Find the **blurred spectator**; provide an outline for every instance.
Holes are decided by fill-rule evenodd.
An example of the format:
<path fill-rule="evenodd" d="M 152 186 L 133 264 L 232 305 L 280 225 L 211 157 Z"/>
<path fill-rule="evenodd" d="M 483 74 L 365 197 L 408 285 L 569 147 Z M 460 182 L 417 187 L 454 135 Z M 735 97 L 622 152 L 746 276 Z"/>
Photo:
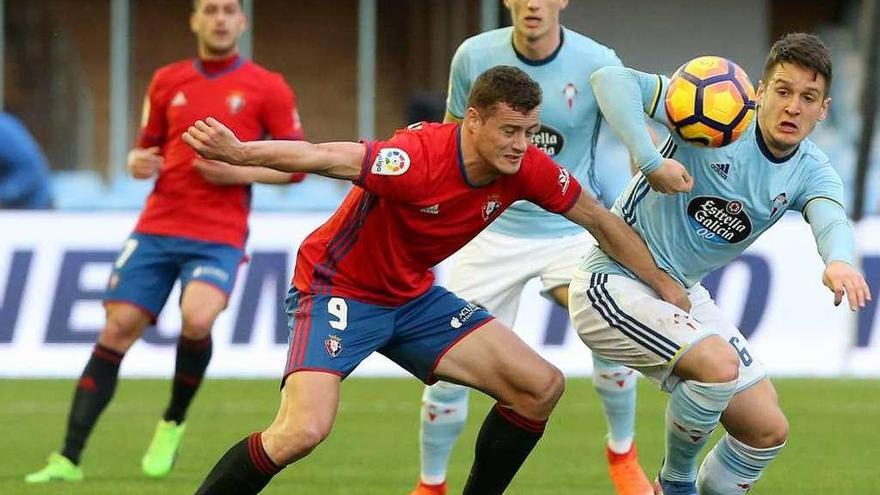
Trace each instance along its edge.
<path fill-rule="evenodd" d="M 9 209 L 45 209 L 52 208 L 53 204 L 47 161 L 41 149 L 25 126 L 14 116 L 5 112 L 0 112 L 0 161 L 0 208 Z"/>

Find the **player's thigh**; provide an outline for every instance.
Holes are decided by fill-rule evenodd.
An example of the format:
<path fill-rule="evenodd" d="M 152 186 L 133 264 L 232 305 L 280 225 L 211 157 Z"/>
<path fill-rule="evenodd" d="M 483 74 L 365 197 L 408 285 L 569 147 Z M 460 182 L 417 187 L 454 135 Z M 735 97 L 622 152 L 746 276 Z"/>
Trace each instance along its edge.
<path fill-rule="evenodd" d="M 778 396 L 769 378 L 763 378 L 749 387 L 736 393 L 721 416 L 721 421 L 728 433 L 748 445 L 759 448 L 767 448 L 780 445 L 786 441 L 789 427 L 788 422 L 779 405 Z"/>
<path fill-rule="evenodd" d="M 604 359 L 636 369 L 669 391 L 674 384 L 675 379 L 672 372 L 678 360 L 687 348 L 715 333 L 712 329 L 703 325 L 688 313 L 658 298 L 655 292 L 640 282 L 624 276 L 593 273 L 577 270 L 570 286 L 570 302 L 569 311 L 576 330 L 583 341 L 595 354 Z"/>
<path fill-rule="evenodd" d="M 538 274 L 541 267 L 540 259 L 530 255 L 530 240 L 516 238 L 488 231 L 484 231 L 453 256 L 448 287 L 453 292 L 464 299 L 478 303 L 488 309 L 492 314 L 513 326 L 522 290 L 527 281 Z"/>
<path fill-rule="evenodd" d="M 193 280 L 186 284 L 182 293 L 180 306 L 183 323 L 183 334 L 189 339 L 202 339 L 209 334 L 216 318 L 222 310 L 226 307 L 228 296 L 214 285 L 197 280 Z"/>
<path fill-rule="evenodd" d="M 179 266 L 167 237 L 133 233 L 126 241 L 115 262 L 104 298 L 105 307 L 115 303 L 124 303 L 141 309 L 154 322 L 165 303 L 179 274 Z"/>
<path fill-rule="evenodd" d="M 739 359 L 739 376 L 737 384 L 737 391 L 745 390 L 767 377 L 766 369 L 763 363 L 758 357 L 747 340 L 733 323 L 729 320 L 715 303 L 706 289 L 698 283 L 688 291 L 692 304 L 691 315 L 705 327 L 709 328 L 727 341 L 735 350 Z"/>
<path fill-rule="evenodd" d="M 288 355 L 283 379 L 300 371 L 320 371 L 337 375 L 341 378 L 348 376 L 367 356 L 389 341 L 394 331 L 394 310 L 361 302 L 345 297 L 301 293 L 292 287 L 285 302 L 290 330 Z"/>
<path fill-rule="evenodd" d="M 547 414 L 562 393 L 562 376 L 560 371 L 544 359 L 499 320 L 494 320 L 459 341 L 443 355 L 435 370 L 435 375 L 449 381 L 464 384 L 482 391 L 504 404 L 513 407 L 528 416 L 542 416 Z"/>
<path fill-rule="evenodd" d="M 575 272 L 582 262 L 589 249 L 595 244 L 595 239 L 585 230 L 583 233 L 554 239 L 544 247 L 542 251 L 535 254 L 549 261 L 539 274 L 544 288 L 542 294 L 563 307 L 568 307 L 569 285 Z"/>

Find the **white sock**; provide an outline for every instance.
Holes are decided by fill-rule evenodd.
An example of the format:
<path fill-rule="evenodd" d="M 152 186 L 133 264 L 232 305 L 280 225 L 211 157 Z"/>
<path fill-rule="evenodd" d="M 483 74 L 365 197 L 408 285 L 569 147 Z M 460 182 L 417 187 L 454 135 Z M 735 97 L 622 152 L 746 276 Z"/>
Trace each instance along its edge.
<path fill-rule="evenodd" d="M 697 481 L 698 490 L 701 495 L 743 495 L 751 489 L 759 478 L 766 467 L 779 453 L 785 444 L 773 447 L 761 449 L 749 446 L 726 434 L 706 456 L 701 466 Z"/>
<path fill-rule="evenodd" d="M 445 481 L 447 472 L 448 462 L 452 449 L 464 426 L 467 418 L 469 389 L 463 386 L 442 381 L 426 388 L 423 397 L 421 415 L 420 445 L 421 449 L 421 482 L 434 485 Z"/>

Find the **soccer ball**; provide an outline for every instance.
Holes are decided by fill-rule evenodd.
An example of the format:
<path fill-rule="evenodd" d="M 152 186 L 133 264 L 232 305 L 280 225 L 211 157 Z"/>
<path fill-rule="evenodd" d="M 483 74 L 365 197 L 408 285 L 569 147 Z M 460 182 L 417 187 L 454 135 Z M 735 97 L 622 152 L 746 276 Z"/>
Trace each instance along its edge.
<path fill-rule="evenodd" d="M 755 95 L 753 87 L 745 71 L 732 61 L 719 56 L 701 56 L 686 63 L 677 70 L 671 79 L 666 95 L 665 105 L 668 118 L 676 133 L 687 142 L 702 146 L 721 147 L 736 141 L 754 118 L 755 102 Z"/>

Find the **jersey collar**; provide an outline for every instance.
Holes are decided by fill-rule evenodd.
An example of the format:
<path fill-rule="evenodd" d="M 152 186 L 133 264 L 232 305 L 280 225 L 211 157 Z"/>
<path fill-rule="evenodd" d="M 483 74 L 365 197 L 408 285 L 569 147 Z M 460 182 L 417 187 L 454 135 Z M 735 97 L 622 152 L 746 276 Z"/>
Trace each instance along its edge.
<path fill-rule="evenodd" d="M 522 62 L 530 66 L 538 66 L 545 65 L 553 61 L 559 53 L 564 43 L 564 29 L 560 25 L 560 42 L 556 49 L 548 56 L 539 60 L 533 60 L 526 57 L 517 50 L 513 41 L 513 31 L 511 31 L 511 38 L 510 40 L 511 46 L 517 58 Z"/>
<path fill-rule="evenodd" d="M 244 63 L 244 59 L 237 53 L 229 57 L 221 59 L 209 60 L 203 60 L 197 57 L 194 61 L 194 66 L 198 72 L 207 78 L 211 79 L 216 78 L 229 73 L 237 69 Z"/>
<path fill-rule="evenodd" d="M 799 151 L 800 144 L 790 153 L 788 155 L 778 158 L 774 156 L 767 146 L 762 134 L 758 123 L 756 121 L 755 126 L 756 140 L 760 150 L 765 157 L 767 159 L 773 163 L 777 164 L 781 164 L 787 161 L 795 155 Z"/>

